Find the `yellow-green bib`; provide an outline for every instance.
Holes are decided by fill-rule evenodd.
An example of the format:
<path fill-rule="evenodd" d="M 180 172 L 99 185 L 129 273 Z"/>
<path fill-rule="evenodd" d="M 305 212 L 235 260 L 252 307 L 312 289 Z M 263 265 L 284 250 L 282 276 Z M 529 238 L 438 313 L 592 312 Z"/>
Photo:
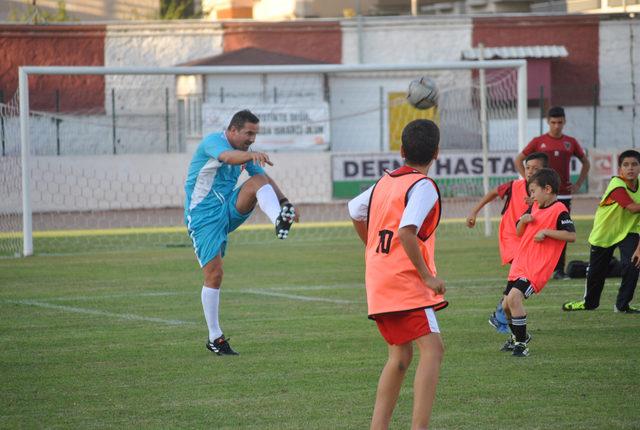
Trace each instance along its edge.
<path fill-rule="evenodd" d="M 633 213 L 625 209 L 615 202 L 605 205 L 605 202 L 614 189 L 622 187 L 627 191 L 635 203 L 640 203 L 640 186 L 634 191 L 628 188 L 624 180 L 619 177 L 613 177 L 606 190 L 596 211 L 593 227 L 588 240 L 591 245 L 602 247 L 610 247 L 620 242 L 630 233 L 636 233 L 640 231 L 640 213 Z"/>

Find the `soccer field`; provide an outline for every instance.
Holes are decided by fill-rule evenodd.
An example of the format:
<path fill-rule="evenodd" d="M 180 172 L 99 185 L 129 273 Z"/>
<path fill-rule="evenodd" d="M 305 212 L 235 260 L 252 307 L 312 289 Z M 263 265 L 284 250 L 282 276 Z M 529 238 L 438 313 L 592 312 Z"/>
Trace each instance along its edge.
<path fill-rule="evenodd" d="M 368 429 L 378 377 L 386 358 L 386 347 L 373 322 L 366 319 L 363 248 L 350 228 L 334 228 L 333 240 L 294 240 L 234 244 L 234 235 L 227 253 L 221 303 L 221 325 L 240 357 L 218 357 L 205 350 L 206 330 L 200 302 L 201 274 L 190 247 L 162 246 L 142 249 L 47 255 L 21 259 L 0 259 L 0 368 L 2 379 L 0 402 L 0 428 L 69 428 Z M 612 312 L 618 279 L 608 280 L 599 311 L 568 313 L 560 311 L 562 302 L 582 297 L 583 280 L 551 281 L 542 294 L 527 301 L 531 357 L 519 359 L 498 351 L 505 338 L 488 326 L 487 319 L 505 285 L 506 269 L 499 266 L 496 238 L 482 238 L 460 226 L 444 226 L 438 237 L 436 260 L 440 275 L 447 283 L 449 307 L 437 314 L 446 349 L 431 425 L 433 429 L 640 429 L 640 343 L 640 317 Z M 416 357 L 403 387 L 391 428 L 408 429 L 411 421 L 411 389 Z M 570 246 L 568 259 L 587 259 L 589 221 L 577 221 L 578 241 Z"/>

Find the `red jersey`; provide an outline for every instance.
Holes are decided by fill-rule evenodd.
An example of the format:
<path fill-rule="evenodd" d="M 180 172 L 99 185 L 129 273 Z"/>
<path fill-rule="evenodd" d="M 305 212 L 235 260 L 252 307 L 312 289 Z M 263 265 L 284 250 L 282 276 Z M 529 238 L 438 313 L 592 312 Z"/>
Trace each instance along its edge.
<path fill-rule="evenodd" d="M 530 212 L 533 218 L 532 222 L 527 224 L 509 272 L 508 280 L 512 281 L 521 278 L 529 280 L 537 294 L 543 289 L 550 278 L 563 250 L 565 242 L 547 237 L 541 242 L 534 241 L 534 237 L 539 231 L 547 229 L 554 230 L 562 230 L 574 232 L 575 228 L 565 205 L 558 200 L 547 207 L 541 209 L 535 201 Z"/>
<path fill-rule="evenodd" d="M 516 232 L 516 226 L 519 219 L 527 210 L 529 206 L 526 200 L 528 196 L 526 179 L 519 179 L 500 185 L 497 190 L 500 197 L 506 199 L 502 214 L 498 233 L 500 254 L 503 265 L 510 263 L 513 259 L 520 243 L 520 238 Z"/>
<path fill-rule="evenodd" d="M 446 307 L 447 303 L 442 295 L 438 295 L 430 288 L 426 286 L 412 262 L 406 254 L 398 236 L 398 231 L 404 209 L 407 203 L 409 190 L 418 182 L 425 179 L 432 182 L 437 192 L 437 187 L 431 179 L 408 166 L 404 166 L 382 177 L 375 185 L 370 198 L 365 257 L 365 280 L 369 318 L 379 314 L 432 307 L 436 310 Z M 427 216 L 418 233 L 420 251 L 429 270 L 435 277 L 436 271 L 434 258 L 435 240 L 434 232 L 439 222 L 441 213 L 439 194 L 438 200 Z"/>
<path fill-rule="evenodd" d="M 549 168 L 555 170 L 560 176 L 560 180 L 559 196 L 571 196 L 570 165 L 571 156 L 574 156 L 580 159 L 585 156 L 584 151 L 577 141 L 572 137 L 564 135 L 559 138 L 554 138 L 547 133 L 532 139 L 529 143 L 521 152 L 526 156 L 536 152 L 540 152 L 545 153 L 548 157 Z"/>

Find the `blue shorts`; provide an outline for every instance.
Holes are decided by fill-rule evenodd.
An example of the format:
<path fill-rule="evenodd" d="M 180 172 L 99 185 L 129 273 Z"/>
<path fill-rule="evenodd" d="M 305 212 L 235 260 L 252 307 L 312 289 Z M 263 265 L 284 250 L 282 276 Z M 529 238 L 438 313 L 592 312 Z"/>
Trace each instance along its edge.
<path fill-rule="evenodd" d="M 201 267 L 203 267 L 218 255 L 224 257 L 227 241 L 228 234 L 236 229 L 250 217 L 252 211 L 242 215 L 236 208 L 237 199 L 241 188 L 239 186 L 224 203 L 219 206 L 219 210 L 208 211 L 206 214 L 199 214 L 196 208 L 186 215 L 187 221 L 188 233 L 191 238 L 196 256 Z"/>

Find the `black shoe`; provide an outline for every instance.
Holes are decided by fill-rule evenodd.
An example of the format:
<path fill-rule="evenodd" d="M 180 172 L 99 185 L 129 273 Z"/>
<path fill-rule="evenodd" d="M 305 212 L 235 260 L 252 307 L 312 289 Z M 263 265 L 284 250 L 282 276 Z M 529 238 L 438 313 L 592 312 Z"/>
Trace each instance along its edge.
<path fill-rule="evenodd" d="M 233 350 L 230 345 L 227 339 L 223 335 L 212 341 L 214 342 L 208 340 L 206 344 L 206 348 L 211 351 L 218 355 L 239 355 L 239 353 Z"/>
<path fill-rule="evenodd" d="M 512 354 L 513 356 L 520 357 L 525 357 L 529 356 L 529 351 L 527 345 L 527 343 L 524 343 L 516 342 L 513 349 Z"/>
<path fill-rule="evenodd" d="M 552 278 L 556 280 L 567 280 L 572 279 L 562 270 L 555 270 L 553 273 Z"/>
<path fill-rule="evenodd" d="M 276 220 L 275 229 L 277 238 L 282 239 L 286 239 L 288 235 L 295 218 L 295 210 L 294 206 L 290 203 L 286 203 L 282 205 L 280 213 Z"/>
<path fill-rule="evenodd" d="M 640 314 L 640 309 L 636 307 L 629 305 L 628 304 L 627 308 L 622 310 L 618 309 L 616 305 L 614 305 L 614 312 L 618 313 L 635 314 Z"/>
<path fill-rule="evenodd" d="M 500 351 L 504 352 L 508 352 L 513 351 L 518 342 L 516 342 L 515 337 L 512 335 L 503 345 Z M 527 337 L 525 341 L 523 343 L 525 346 L 530 342 L 532 338 L 531 334 L 527 333 Z"/>

